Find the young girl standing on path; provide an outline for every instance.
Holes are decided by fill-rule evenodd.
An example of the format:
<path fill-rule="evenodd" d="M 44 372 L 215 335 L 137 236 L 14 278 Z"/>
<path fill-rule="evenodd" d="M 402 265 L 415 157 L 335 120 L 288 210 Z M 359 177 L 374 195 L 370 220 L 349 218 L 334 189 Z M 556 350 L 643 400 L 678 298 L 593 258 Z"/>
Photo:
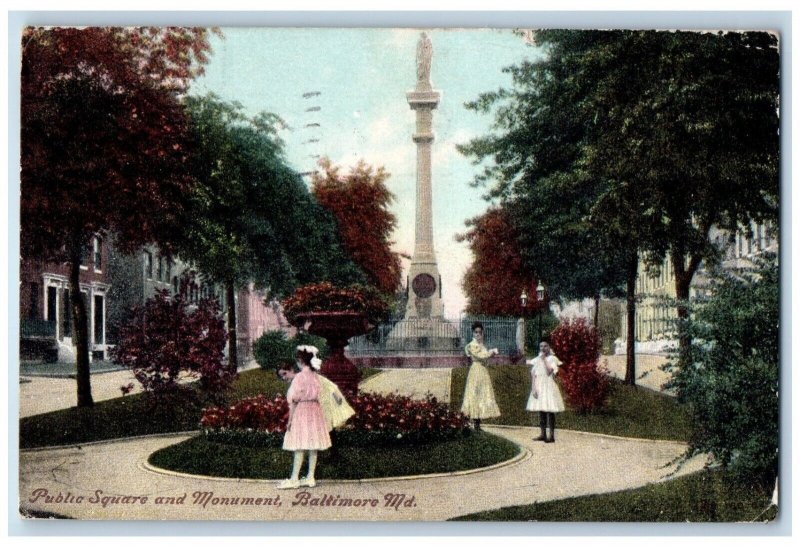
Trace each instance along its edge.
<path fill-rule="evenodd" d="M 559 388 L 555 381 L 555 376 L 561 363 L 559 359 L 551 353 L 551 348 L 547 342 L 541 342 L 540 347 L 540 354 L 533 359 L 526 362 L 533 366 L 531 370 L 532 382 L 531 393 L 526 407 L 527 411 L 539 411 L 541 434 L 533 440 L 550 443 L 554 442 L 555 419 L 555 412 L 564 412 L 565 408 Z M 546 434 L 548 425 L 550 432 L 549 439 Z"/>
<path fill-rule="evenodd" d="M 484 365 L 491 356 L 499 354 L 497 348 L 487 349 L 484 344 L 483 333 L 483 326 L 479 321 L 472 324 L 473 340 L 465 347 L 465 351 L 472 361 L 467 378 L 461 411 L 472 419 L 476 430 L 481 430 L 481 420 L 485 418 L 497 417 L 501 415 L 499 408 L 496 403 L 493 389 L 488 371 Z"/>
<path fill-rule="evenodd" d="M 295 375 L 286 396 L 289 406 L 289 420 L 283 443 L 283 449 L 295 452 L 291 477 L 279 483 L 278 489 L 290 489 L 302 486 L 315 487 L 315 473 L 318 451 L 330 448 L 331 442 L 325 418 L 319 401 L 321 388 L 319 380 L 311 365 L 318 360 L 305 346 L 300 346 L 295 353 L 300 372 Z M 303 462 L 305 452 L 308 452 L 308 474 L 301 482 L 299 475 Z"/>

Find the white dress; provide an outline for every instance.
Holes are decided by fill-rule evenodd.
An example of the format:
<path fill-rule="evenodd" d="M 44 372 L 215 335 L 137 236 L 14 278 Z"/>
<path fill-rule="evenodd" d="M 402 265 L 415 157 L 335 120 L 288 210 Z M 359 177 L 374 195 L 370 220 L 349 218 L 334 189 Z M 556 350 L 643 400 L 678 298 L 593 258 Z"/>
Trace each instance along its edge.
<path fill-rule="evenodd" d="M 548 363 L 553 370 L 552 374 L 548 374 L 543 355 L 539 356 L 526 362 L 532 366 L 531 372 L 532 380 L 531 393 L 528 400 L 526 408 L 529 411 L 552 412 L 564 412 L 565 406 L 559 388 L 555 381 L 555 377 L 561 364 L 560 360 L 555 355 L 550 355 L 546 357 Z M 537 385 L 539 390 L 538 397 L 534 397 L 534 391 Z"/>

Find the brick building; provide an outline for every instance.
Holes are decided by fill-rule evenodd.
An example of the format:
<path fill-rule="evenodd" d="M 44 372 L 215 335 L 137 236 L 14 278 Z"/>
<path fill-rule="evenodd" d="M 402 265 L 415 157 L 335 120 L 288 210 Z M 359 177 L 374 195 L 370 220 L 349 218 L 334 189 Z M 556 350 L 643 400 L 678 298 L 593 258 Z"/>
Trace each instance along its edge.
<path fill-rule="evenodd" d="M 58 264 L 22 258 L 20 276 L 20 351 L 22 360 L 74 362 L 76 358 L 73 340 L 73 325 L 70 300 L 76 296 L 69 293 L 69 264 Z M 95 359 L 105 359 L 107 348 L 106 321 L 108 304 L 107 299 L 110 286 L 108 279 L 108 246 L 106 241 L 99 236 L 94 238 L 84 254 L 80 270 L 80 291 L 87 309 L 90 358 Z"/>

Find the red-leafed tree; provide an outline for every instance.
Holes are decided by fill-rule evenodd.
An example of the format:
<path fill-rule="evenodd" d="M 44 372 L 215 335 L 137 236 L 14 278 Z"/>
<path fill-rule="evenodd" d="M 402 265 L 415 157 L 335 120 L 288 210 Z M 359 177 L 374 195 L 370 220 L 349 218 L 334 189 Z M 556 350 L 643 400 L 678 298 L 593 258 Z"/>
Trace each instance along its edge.
<path fill-rule="evenodd" d="M 467 313 L 481 315 L 519 316 L 522 311 L 520 298 L 523 288 L 528 295 L 529 300 L 526 309 L 532 312 L 539 309 L 540 303 L 536 301 L 537 280 L 531 272 L 525 269 L 519 247 L 517 233 L 506 210 L 498 207 L 492 207 L 483 214 L 467 221 L 468 231 L 455 237 L 459 241 L 466 241 L 472 251 L 474 259 L 464 276 L 462 283 L 468 302 L 466 309 Z"/>
<path fill-rule="evenodd" d="M 191 179 L 185 167 L 187 160 L 184 137 L 186 124 L 180 100 L 192 78 L 201 71 L 209 48 L 207 30 L 192 28 L 149 28 L 91 27 L 87 28 L 25 28 L 22 37 L 21 106 L 21 242 L 23 258 L 70 264 L 70 294 L 80 294 L 79 281 L 81 254 L 94 234 L 114 233 L 117 246 L 129 251 L 148 241 L 166 243 Z M 77 393 L 79 407 L 92 406 L 89 366 L 87 316 L 82 298 L 71 299 L 77 355 Z"/>
<path fill-rule="evenodd" d="M 384 183 L 390 175 L 382 167 L 375 169 L 361 161 L 344 176 L 341 169 L 326 158 L 319 162 L 320 170 L 313 175 L 312 190 L 318 201 L 335 216 L 344 247 L 357 265 L 365 272 L 369 283 L 385 294 L 394 296 L 401 284 L 401 255 L 391 249 L 392 244 L 391 235 L 397 224 L 397 217 L 388 209 L 395 198 Z"/>

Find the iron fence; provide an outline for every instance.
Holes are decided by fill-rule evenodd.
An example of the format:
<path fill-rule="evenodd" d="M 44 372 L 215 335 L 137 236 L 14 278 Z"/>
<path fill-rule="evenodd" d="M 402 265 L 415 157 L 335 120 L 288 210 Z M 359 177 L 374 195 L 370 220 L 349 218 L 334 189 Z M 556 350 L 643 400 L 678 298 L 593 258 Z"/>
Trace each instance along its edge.
<path fill-rule="evenodd" d="M 55 321 L 51 321 L 36 319 L 22 319 L 20 326 L 20 333 L 22 338 L 30 339 L 31 338 L 40 338 L 55 339 L 56 335 L 56 325 Z"/>
<path fill-rule="evenodd" d="M 429 319 L 418 318 L 410 319 L 393 319 L 382 324 L 368 334 L 350 339 L 347 353 L 355 357 L 389 356 L 394 355 L 448 355 L 459 356 L 463 355 L 464 347 L 472 338 L 472 323 L 479 320 L 484 326 L 484 337 L 486 345 L 491 348 L 497 347 L 501 355 L 517 355 L 517 322 L 516 318 L 480 317 L 465 316 L 457 320 Z"/>

